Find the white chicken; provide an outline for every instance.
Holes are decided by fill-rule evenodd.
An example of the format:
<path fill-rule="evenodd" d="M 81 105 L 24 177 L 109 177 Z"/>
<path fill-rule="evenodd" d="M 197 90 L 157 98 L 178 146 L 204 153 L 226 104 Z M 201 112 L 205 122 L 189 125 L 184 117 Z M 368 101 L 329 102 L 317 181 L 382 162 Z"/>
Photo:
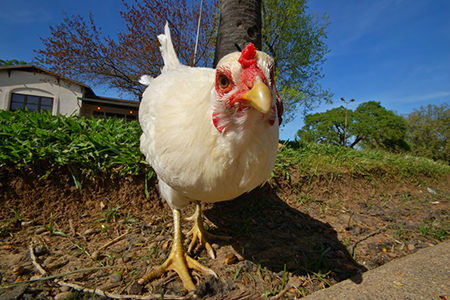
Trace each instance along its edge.
<path fill-rule="evenodd" d="M 139 283 L 143 284 L 170 270 L 175 270 L 179 275 L 187 291 L 196 289 L 188 270 L 195 269 L 216 276 L 214 272 L 190 257 L 184 249 L 180 223 L 180 210 L 195 201 L 196 212 L 192 219 L 196 222 L 190 233 L 194 236 L 189 248 L 193 248 L 197 240 L 204 245 L 210 256 L 214 257 L 214 253 L 208 241 L 209 233 L 204 229 L 198 201 L 213 202 L 231 200 L 267 182 L 276 161 L 282 106 L 275 87 L 273 69 L 273 59 L 265 53 L 256 50 L 253 44 L 248 44 L 244 51 L 229 54 L 221 59 L 216 69 L 191 67 L 183 65 L 179 62 L 172 43 L 169 28 L 166 23 L 165 33 L 159 36 L 164 64 L 161 75 L 156 78 L 143 77 L 140 82 L 148 84 L 143 96 L 139 112 L 139 121 L 143 131 L 140 148 L 146 159 L 157 174 L 160 193 L 172 209 L 174 217 L 174 241 L 170 255 L 164 263 L 142 278 Z"/>

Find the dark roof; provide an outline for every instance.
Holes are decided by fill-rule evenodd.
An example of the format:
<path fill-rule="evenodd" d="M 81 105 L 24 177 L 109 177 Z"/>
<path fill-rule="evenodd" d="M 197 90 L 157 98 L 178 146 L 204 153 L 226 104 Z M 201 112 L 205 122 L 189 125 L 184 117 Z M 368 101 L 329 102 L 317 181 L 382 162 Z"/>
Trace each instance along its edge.
<path fill-rule="evenodd" d="M 71 79 L 61 75 L 54 72 L 35 65 L 16 65 L 14 66 L 0 66 L 0 70 L 17 70 L 27 72 L 38 73 L 42 73 L 50 75 L 70 83 L 79 85 L 88 89 L 95 95 L 95 94 L 89 86 L 85 84 Z"/>
<path fill-rule="evenodd" d="M 137 101 L 129 100 L 125 100 L 114 98 L 105 97 L 97 96 L 88 96 L 90 97 L 85 97 L 79 98 L 83 101 L 97 103 L 101 103 L 110 104 L 118 106 L 132 107 L 138 109 L 140 103 Z"/>

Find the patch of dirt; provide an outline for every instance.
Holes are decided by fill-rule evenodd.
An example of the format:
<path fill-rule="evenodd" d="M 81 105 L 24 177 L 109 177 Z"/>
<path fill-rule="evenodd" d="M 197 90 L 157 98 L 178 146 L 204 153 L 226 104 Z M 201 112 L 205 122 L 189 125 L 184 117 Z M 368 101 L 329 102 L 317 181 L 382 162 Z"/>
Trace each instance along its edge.
<path fill-rule="evenodd" d="M 192 272 L 194 280 L 198 286 L 197 297 L 207 299 L 258 299 L 269 297 L 276 299 L 292 299 L 301 297 L 349 278 L 357 282 L 361 282 L 361 273 L 450 238 L 450 176 L 441 179 L 419 178 L 414 182 L 391 180 L 380 181 L 348 177 L 303 179 L 292 169 L 289 180 L 282 178 L 271 179 L 265 186 L 231 201 L 213 204 L 203 204 L 203 212 L 210 232 L 233 237 L 230 241 L 217 241 L 213 246 L 218 258 L 210 259 L 201 245 L 193 251 L 192 256 L 217 273 L 219 280 Z M 159 300 L 163 292 L 165 299 L 196 298 L 191 294 L 186 295 L 180 279 L 174 274 L 167 274 L 140 289 L 133 283 L 155 266 L 161 264 L 171 249 L 173 230 L 172 211 L 159 197 L 154 179 L 147 182 L 149 197 L 144 196 L 145 178 L 136 176 L 114 179 L 82 180 L 82 190 L 76 190 L 71 174 L 64 170 L 54 170 L 50 175 L 34 173 L 30 170 L 17 171 L 3 166 L 0 170 L 0 193 L 2 208 L 0 212 L 1 237 L 0 246 L 0 299 L 62 299 L 69 296 L 78 299 L 91 298 L 90 293 L 80 288 L 108 292 L 110 296 L 136 294 Z M 17 283 L 38 278 L 38 265 L 55 278 L 9 287 Z M 183 233 L 187 233 L 193 223 L 182 220 Z M 194 212 L 190 206 L 181 215 L 186 218 Z M 31 261 L 34 254 L 36 266 Z M 98 295 L 93 298 L 106 298 Z"/>

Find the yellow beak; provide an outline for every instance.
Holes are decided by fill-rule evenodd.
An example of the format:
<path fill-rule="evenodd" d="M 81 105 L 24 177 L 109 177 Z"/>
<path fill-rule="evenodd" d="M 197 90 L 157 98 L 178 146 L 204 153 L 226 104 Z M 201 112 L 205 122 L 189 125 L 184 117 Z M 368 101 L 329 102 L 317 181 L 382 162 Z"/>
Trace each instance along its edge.
<path fill-rule="evenodd" d="M 252 88 L 252 89 L 243 95 L 242 99 L 249 101 L 250 104 L 262 113 L 266 114 L 270 112 L 272 105 L 272 99 L 270 91 L 268 87 L 262 82 L 257 82 Z"/>

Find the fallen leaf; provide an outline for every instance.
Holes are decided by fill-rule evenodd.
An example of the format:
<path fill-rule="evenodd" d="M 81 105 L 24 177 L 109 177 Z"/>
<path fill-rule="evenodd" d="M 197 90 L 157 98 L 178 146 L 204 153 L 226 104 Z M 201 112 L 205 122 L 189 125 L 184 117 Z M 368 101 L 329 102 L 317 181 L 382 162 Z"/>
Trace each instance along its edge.
<path fill-rule="evenodd" d="M 230 265 L 235 263 L 239 260 L 238 259 L 234 253 L 231 253 L 227 255 L 225 259 L 225 264 Z"/>
<path fill-rule="evenodd" d="M 168 247 L 169 243 L 169 241 L 166 241 L 162 246 L 161 248 L 164 249 Z"/>

